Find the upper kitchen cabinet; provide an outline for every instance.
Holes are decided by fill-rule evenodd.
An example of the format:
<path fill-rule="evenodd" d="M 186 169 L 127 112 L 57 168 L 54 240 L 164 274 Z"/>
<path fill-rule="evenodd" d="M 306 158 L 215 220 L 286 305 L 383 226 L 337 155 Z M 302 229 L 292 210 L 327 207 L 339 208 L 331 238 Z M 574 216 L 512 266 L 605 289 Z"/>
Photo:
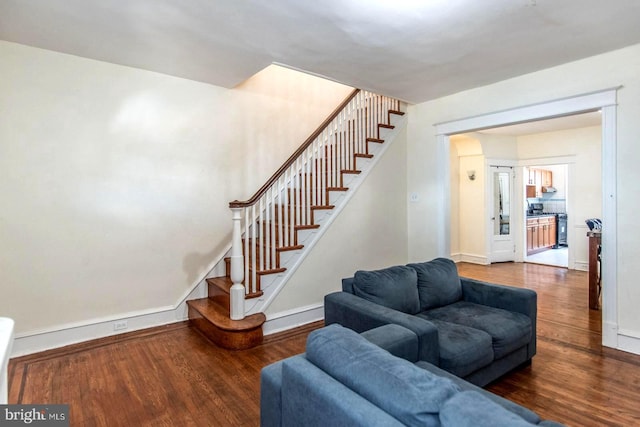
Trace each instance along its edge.
<path fill-rule="evenodd" d="M 542 193 L 548 192 L 548 189 L 553 188 L 553 174 L 550 170 L 534 168 L 529 168 L 528 172 L 528 176 L 526 196 L 527 198 L 542 197 Z"/>

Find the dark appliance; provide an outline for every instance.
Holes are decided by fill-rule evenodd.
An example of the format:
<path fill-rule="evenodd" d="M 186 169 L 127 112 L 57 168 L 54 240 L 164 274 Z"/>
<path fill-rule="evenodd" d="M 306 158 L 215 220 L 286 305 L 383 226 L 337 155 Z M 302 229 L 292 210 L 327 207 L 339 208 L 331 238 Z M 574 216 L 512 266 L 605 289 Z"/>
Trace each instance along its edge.
<path fill-rule="evenodd" d="M 567 213 L 557 213 L 556 216 L 556 234 L 557 232 L 556 241 L 558 246 L 567 246 Z"/>
<path fill-rule="evenodd" d="M 544 210 L 544 207 L 543 203 L 529 203 L 528 215 L 533 216 L 542 215 Z"/>

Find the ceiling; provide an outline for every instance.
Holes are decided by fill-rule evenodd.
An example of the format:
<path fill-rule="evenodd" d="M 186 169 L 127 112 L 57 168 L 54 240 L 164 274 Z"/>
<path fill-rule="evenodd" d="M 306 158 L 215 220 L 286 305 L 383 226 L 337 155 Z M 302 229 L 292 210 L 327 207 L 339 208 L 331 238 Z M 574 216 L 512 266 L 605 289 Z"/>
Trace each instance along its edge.
<path fill-rule="evenodd" d="M 275 63 L 326 77 L 339 82 L 417 103 L 634 44 L 640 43 L 640 0 L 493 0 L 489 1 L 465 0 L 132 0 L 0 0 L 0 39 L 104 61 L 150 70 L 230 88 L 240 83 L 270 64 Z"/>

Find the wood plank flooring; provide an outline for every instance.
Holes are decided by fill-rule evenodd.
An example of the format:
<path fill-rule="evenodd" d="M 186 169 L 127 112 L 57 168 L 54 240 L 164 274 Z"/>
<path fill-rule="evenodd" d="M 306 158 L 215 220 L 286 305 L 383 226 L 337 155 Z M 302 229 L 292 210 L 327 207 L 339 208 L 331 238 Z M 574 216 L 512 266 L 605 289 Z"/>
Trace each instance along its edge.
<path fill-rule="evenodd" d="M 322 326 L 321 322 L 266 337 L 263 344 L 251 350 L 230 351 L 217 348 L 184 322 L 93 341 L 14 359 L 10 361 L 9 403 L 69 403 L 72 426 L 259 426 L 259 373 L 261 368 L 273 362 L 304 351 L 306 337 L 311 330 Z M 531 264 L 505 263 L 486 266 L 459 264 L 460 275 L 533 289 L 538 292 L 538 351 L 532 365 L 507 375 L 489 386 L 489 390 L 526 406 L 543 416 L 573 426 L 640 426 L 640 356 L 601 347 L 600 312 L 587 309 L 587 273 Z"/>
<path fill-rule="evenodd" d="M 601 311 L 588 310 L 588 273 L 541 265 L 508 263 L 484 266 L 469 264 L 458 264 L 460 275 L 497 283 L 534 289 L 538 293 L 537 353 L 531 366 L 512 372 L 487 387 L 491 391 L 534 410 L 544 418 L 552 419 L 573 426 L 640 426 L 640 356 L 601 347 Z"/>

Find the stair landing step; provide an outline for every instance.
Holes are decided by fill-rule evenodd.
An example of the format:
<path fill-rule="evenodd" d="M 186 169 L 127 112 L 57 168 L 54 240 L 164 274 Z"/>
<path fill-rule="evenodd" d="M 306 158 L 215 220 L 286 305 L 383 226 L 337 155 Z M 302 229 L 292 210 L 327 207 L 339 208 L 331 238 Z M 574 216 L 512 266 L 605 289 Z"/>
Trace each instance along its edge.
<path fill-rule="evenodd" d="M 220 347 L 233 350 L 238 350 L 252 348 L 262 343 L 263 337 L 262 326 L 266 320 L 266 316 L 262 313 L 258 313 L 248 316 L 241 320 L 230 320 L 228 311 L 208 298 L 204 298 L 187 301 L 189 312 L 189 319 L 191 324 L 213 342 Z"/>

